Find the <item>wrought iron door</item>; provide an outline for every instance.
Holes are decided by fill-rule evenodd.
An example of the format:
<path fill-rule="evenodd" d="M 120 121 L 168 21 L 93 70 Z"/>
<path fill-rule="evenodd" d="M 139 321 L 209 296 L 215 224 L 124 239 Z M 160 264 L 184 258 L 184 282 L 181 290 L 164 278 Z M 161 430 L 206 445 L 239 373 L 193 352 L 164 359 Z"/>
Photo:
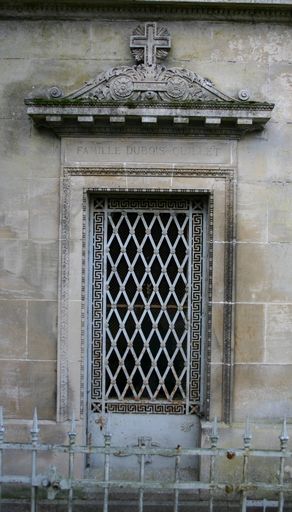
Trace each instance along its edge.
<path fill-rule="evenodd" d="M 93 202 L 92 310 L 91 388 L 90 403 L 92 413 L 101 413 L 190 415 L 199 411 L 201 397 L 201 382 L 203 267 L 204 256 L 203 252 L 204 198 L 171 197 L 126 197 L 117 196 L 105 198 L 96 197 Z"/>

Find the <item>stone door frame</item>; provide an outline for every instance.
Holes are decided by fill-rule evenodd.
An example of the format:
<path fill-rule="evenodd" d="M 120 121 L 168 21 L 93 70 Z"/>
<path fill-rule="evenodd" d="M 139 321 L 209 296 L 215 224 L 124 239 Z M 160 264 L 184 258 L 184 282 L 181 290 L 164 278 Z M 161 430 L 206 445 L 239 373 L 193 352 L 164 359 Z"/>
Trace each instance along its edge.
<path fill-rule="evenodd" d="M 205 390 L 205 420 L 216 415 L 223 421 L 229 422 L 231 418 L 233 343 L 233 304 L 232 300 L 234 277 L 234 207 L 235 167 L 217 167 L 182 165 L 173 166 L 165 165 L 133 166 L 129 167 L 119 166 L 85 165 L 63 165 L 61 195 L 60 271 L 59 278 L 59 308 L 57 421 L 64 421 L 69 419 L 73 407 L 78 416 L 86 421 L 87 382 L 85 377 L 87 364 L 86 349 L 88 333 L 87 319 L 87 292 L 86 277 L 88 270 L 87 252 L 88 242 L 88 221 L 89 195 L 95 193 L 156 191 L 160 193 L 195 193 L 208 195 L 210 199 L 209 219 L 210 225 L 209 250 L 210 258 L 209 301 L 207 363 Z M 219 329 L 215 337 L 213 329 Z"/>

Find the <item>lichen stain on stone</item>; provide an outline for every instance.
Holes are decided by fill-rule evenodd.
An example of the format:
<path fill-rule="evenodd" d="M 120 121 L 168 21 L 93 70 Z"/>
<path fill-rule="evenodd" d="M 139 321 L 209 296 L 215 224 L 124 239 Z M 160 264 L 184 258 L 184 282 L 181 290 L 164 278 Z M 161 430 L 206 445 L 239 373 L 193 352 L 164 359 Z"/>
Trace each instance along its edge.
<path fill-rule="evenodd" d="M 247 38 L 230 39 L 228 46 L 229 46 L 230 50 L 239 52 L 236 56 L 237 61 L 250 61 L 252 60 L 256 62 L 269 61 L 275 62 L 283 60 L 283 54 L 287 53 L 287 58 L 289 54 L 289 47 L 284 44 L 289 40 L 288 32 L 286 35 L 288 39 L 286 40 L 285 39 L 284 33 L 269 33 L 268 43 L 266 40 L 265 34 L 252 35 L 248 35 Z"/>

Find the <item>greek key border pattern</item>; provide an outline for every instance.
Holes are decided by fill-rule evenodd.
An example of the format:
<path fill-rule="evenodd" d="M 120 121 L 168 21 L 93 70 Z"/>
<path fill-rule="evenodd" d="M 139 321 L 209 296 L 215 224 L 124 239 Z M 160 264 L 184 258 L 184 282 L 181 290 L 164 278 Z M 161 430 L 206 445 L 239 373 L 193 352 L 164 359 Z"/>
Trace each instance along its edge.
<path fill-rule="evenodd" d="M 158 198 L 160 199 L 152 198 L 138 198 L 109 198 L 108 203 L 109 209 L 147 209 L 151 208 L 160 209 L 165 209 L 187 210 L 189 205 L 189 202 L 182 199 L 180 201 L 166 198 Z"/>
<path fill-rule="evenodd" d="M 191 340 L 190 375 L 190 404 L 200 399 L 202 384 L 200 380 L 201 354 L 202 332 L 201 313 L 202 315 L 202 281 L 203 249 L 203 212 L 193 212 L 192 217 L 192 294 L 191 298 L 192 318 Z"/>
<path fill-rule="evenodd" d="M 138 403 L 114 402 L 107 402 L 105 412 L 124 413 L 141 413 L 164 414 L 186 414 L 186 408 L 185 404 L 171 404 L 167 403 L 151 404 Z M 102 411 L 102 405 L 100 401 L 96 402 L 91 402 L 91 408 L 92 412 L 101 413 Z M 189 404 L 189 414 L 198 414 L 200 411 L 200 405 L 197 403 Z"/>
<path fill-rule="evenodd" d="M 105 411 L 112 412 L 142 413 L 146 412 L 176 414 L 194 414 L 200 412 L 199 404 L 201 396 L 202 383 L 200 377 L 200 372 L 202 361 L 201 356 L 202 330 L 201 313 L 202 315 L 203 261 L 204 244 L 203 239 L 204 205 L 202 198 L 195 199 L 171 198 L 114 197 L 108 199 L 108 209 L 142 209 L 146 208 L 161 209 L 188 210 L 192 202 L 192 234 L 191 238 L 192 250 L 192 279 L 191 316 L 192 320 L 190 358 L 189 405 L 183 403 L 170 404 L 161 402 L 154 404 L 147 402 L 137 403 L 123 401 L 122 402 L 105 401 Z M 96 412 L 101 412 L 103 363 L 102 358 L 102 295 L 103 281 L 102 268 L 103 254 L 104 214 L 105 202 L 98 197 L 93 200 L 93 255 L 92 272 L 93 276 L 92 319 L 91 400 L 91 411 Z"/>
<path fill-rule="evenodd" d="M 94 286 L 93 285 L 92 308 L 92 345 L 91 368 L 91 396 L 93 400 L 102 400 L 102 369 L 103 365 L 102 350 L 102 341 L 103 291 L 103 255 L 104 233 L 104 212 L 98 210 L 93 212 L 93 252 L 92 271 Z"/>
<path fill-rule="evenodd" d="M 132 168 L 126 169 L 118 167 L 81 167 L 63 166 L 63 172 L 62 225 L 60 294 L 59 359 L 58 418 L 67 419 L 69 410 L 68 395 L 68 370 L 67 366 L 68 350 L 68 300 L 70 211 L 71 206 L 70 187 L 71 178 L 75 176 L 121 176 L 125 175 L 134 176 L 168 176 L 218 178 L 226 180 L 226 217 L 225 221 L 226 229 L 224 289 L 225 288 L 224 320 L 223 375 L 223 421 L 230 422 L 232 371 L 232 328 L 233 310 L 232 306 L 233 286 L 233 265 L 234 249 L 233 245 L 234 185 L 234 168 L 213 168 L 205 167 L 187 168 Z M 178 193 L 197 193 L 209 195 L 208 216 L 208 263 L 209 273 L 208 292 L 209 304 L 207 314 L 208 318 L 207 335 L 205 393 L 204 399 L 205 409 L 205 417 L 208 418 L 210 403 L 211 349 L 212 299 L 213 251 L 213 221 L 214 213 L 213 190 L 207 189 L 178 189 L 171 191 Z M 85 410 L 84 377 L 85 345 L 86 321 L 85 307 L 87 232 L 88 194 L 92 193 L 113 192 L 146 192 L 169 193 L 170 189 L 126 189 L 106 187 L 89 187 L 83 189 L 83 231 L 82 238 L 83 242 L 82 289 L 82 297 L 81 383 L 81 416 Z"/>
<path fill-rule="evenodd" d="M 177 404 L 161 403 L 155 404 L 147 403 L 143 403 L 123 402 L 125 403 L 117 402 L 107 402 L 106 407 L 106 412 L 125 413 L 141 413 L 164 414 L 186 414 L 186 408 L 185 404 Z"/>

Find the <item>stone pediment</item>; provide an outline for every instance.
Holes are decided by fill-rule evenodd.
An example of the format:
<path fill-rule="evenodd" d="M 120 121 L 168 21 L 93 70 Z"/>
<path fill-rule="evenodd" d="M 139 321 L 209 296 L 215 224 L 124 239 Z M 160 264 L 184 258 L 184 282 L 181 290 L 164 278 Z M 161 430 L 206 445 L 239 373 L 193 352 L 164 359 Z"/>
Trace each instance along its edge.
<path fill-rule="evenodd" d="M 220 91 L 210 80 L 201 77 L 193 71 L 177 67 L 166 67 L 157 63 L 157 59 L 165 58 L 170 48 L 170 38 L 167 30 L 153 22 L 137 27 L 130 40 L 130 47 L 138 64 L 131 66 L 121 66 L 110 69 L 87 82 L 78 90 L 64 95 L 59 87 L 54 86 L 26 99 L 27 111 L 37 125 L 49 126 L 59 134 L 106 131 L 111 127 L 113 131 L 119 125 L 119 131 L 128 131 L 130 127 L 143 131 L 147 125 L 159 133 L 171 123 L 173 132 L 183 126 L 185 131 L 201 134 L 218 133 L 237 137 L 243 132 L 261 129 L 269 119 L 273 108 L 272 104 L 249 101 L 248 91 L 240 91 L 238 99 L 229 96 Z"/>
<path fill-rule="evenodd" d="M 193 101 L 205 102 L 220 101 L 234 101 L 234 99 L 226 95 L 215 88 L 211 81 L 203 78 L 189 70 L 181 68 L 167 68 L 161 65 L 149 66 L 142 65 L 117 67 L 111 69 L 85 84 L 82 88 L 64 97 L 68 99 L 91 100 L 98 102 L 113 102 L 126 106 L 135 105 L 152 106 L 156 104 L 174 104 L 176 101 L 181 107 L 185 103 Z"/>

